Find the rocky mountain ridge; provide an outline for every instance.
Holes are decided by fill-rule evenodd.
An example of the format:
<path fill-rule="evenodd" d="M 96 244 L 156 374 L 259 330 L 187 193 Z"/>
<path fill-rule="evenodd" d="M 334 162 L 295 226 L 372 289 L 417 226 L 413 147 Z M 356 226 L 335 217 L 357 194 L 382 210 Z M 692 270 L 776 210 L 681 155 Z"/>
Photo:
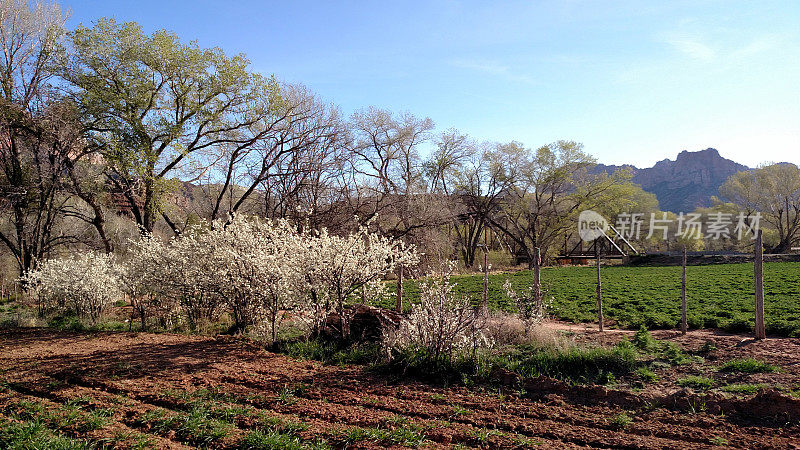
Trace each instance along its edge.
<path fill-rule="evenodd" d="M 665 159 L 658 162 L 652 167 L 641 169 L 631 165 L 612 165 L 598 164 L 593 171 L 597 173 L 604 172 L 611 173 L 618 169 L 626 168 L 631 171 L 634 183 L 638 184 L 646 191 L 656 195 L 661 210 L 677 212 L 690 212 L 699 207 L 711 207 L 711 196 L 719 196 L 719 187 L 732 175 L 741 171 L 752 170 L 748 167 L 723 157 L 713 147 L 704 150 L 692 152 L 684 150 L 678 154 L 675 160 Z"/>

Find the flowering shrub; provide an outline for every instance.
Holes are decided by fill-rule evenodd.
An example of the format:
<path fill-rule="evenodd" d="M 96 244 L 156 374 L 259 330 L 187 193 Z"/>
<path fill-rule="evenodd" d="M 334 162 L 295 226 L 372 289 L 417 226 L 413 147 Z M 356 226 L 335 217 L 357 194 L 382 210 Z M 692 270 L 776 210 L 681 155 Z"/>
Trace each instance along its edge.
<path fill-rule="evenodd" d="M 331 235 L 324 229 L 308 241 L 305 259 L 307 264 L 305 275 L 309 291 L 307 309 L 307 316 L 312 318 L 311 328 L 317 331 L 321 321 L 332 311 L 337 311 L 342 319 L 341 335 L 348 336 L 348 318 L 343 309 L 346 300 L 356 294 L 378 298 L 386 293 L 384 286 L 380 281 L 385 274 L 392 272 L 399 266 L 413 266 L 419 262 L 419 258 L 414 247 L 368 231 L 364 226 L 356 232 L 344 237 Z"/>
<path fill-rule="evenodd" d="M 63 312 L 73 312 L 80 317 L 90 320 L 93 324 L 97 322 L 104 310 L 121 296 L 119 271 L 112 255 L 90 252 L 76 254 L 66 257 L 51 259 L 43 262 L 34 270 L 29 272 L 23 277 L 23 281 L 38 300 L 41 310 L 47 310 Z"/>
<path fill-rule="evenodd" d="M 117 266 L 112 257 L 93 253 L 43 262 L 39 270 L 28 274 L 29 281 L 51 305 L 69 305 L 80 314 L 85 314 L 94 321 L 105 306 L 118 298 L 122 292 L 130 296 L 132 306 L 145 329 L 150 318 L 158 319 L 163 327 L 169 328 L 185 320 L 191 328 L 215 321 L 223 311 L 229 312 L 234 322 L 233 332 L 249 330 L 271 334 L 273 341 L 285 314 L 292 312 L 297 321 L 309 324 L 308 331 L 318 330 L 321 321 L 334 310 L 342 317 L 342 335 L 346 337 L 348 321 L 344 313 L 344 302 L 358 295 L 376 297 L 384 294 L 382 277 L 400 264 L 408 266 L 418 263 L 418 258 L 414 248 L 363 229 L 348 236 L 332 236 L 324 229 L 318 232 L 300 232 L 286 220 L 265 221 L 238 215 L 229 221 L 191 227 L 178 237 L 163 242 L 151 236 L 144 236 L 131 243 L 123 261 Z"/>
<path fill-rule="evenodd" d="M 423 351 L 426 362 L 435 366 L 450 363 L 456 355 L 467 355 L 471 353 L 473 358 L 478 349 L 491 346 L 491 343 L 485 332 L 485 317 L 469 304 L 468 299 L 454 295 L 449 273 L 420 284 L 420 303 L 413 306 L 408 318 L 400 324 L 398 330 L 385 336 L 385 343 L 391 351 L 401 353 L 409 348 Z"/>
<path fill-rule="evenodd" d="M 218 225 L 212 230 L 197 236 L 211 252 L 209 259 L 214 268 L 214 279 L 210 280 L 208 290 L 217 293 L 224 301 L 234 318 L 237 329 L 253 326 L 267 329 L 274 341 L 281 316 L 285 311 L 304 306 L 306 294 L 305 261 L 308 236 L 297 231 L 289 222 L 282 220 L 270 221 L 248 220 L 242 217 L 237 217 L 225 227 Z"/>
<path fill-rule="evenodd" d="M 541 301 L 537 302 L 533 286 L 529 287 L 526 291 L 519 293 L 514 290 L 511 283 L 507 278 L 503 285 L 503 289 L 506 291 L 506 295 L 513 300 L 517 308 L 520 317 L 529 329 L 542 321 L 546 316 L 546 311 L 552 302 L 552 298 L 547 302 L 543 299 L 545 295 L 542 291 L 540 294 Z"/>

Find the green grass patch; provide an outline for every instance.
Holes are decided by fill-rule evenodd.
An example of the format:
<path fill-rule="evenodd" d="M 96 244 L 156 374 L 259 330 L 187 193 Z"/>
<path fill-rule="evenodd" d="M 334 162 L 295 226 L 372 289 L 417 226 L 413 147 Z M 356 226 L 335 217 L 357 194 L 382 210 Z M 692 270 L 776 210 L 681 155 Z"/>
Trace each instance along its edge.
<path fill-rule="evenodd" d="M 640 367 L 634 371 L 634 375 L 640 380 L 646 383 L 656 383 L 659 379 L 658 375 L 651 370 L 645 367 Z"/>
<path fill-rule="evenodd" d="M 572 347 L 565 350 L 527 346 L 518 347 L 494 360 L 497 364 L 524 377 L 534 377 L 545 376 L 573 382 L 599 382 L 604 384 L 618 377 L 627 375 L 637 368 L 638 363 L 636 351 L 628 343 L 624 343 L 610 348 L 597 347 L 593 348 Z"/>
<path fill-rule="evenodd" d="M 772 373 L 780 371 L 780 367 L 752 358 L 744 358 L 742 359 L 735 359 L 727 362 L 720 366 L 719 371 L 724 372 L 753 373 Z"/>
<path fill-rule="evenodd" d="M 320 361 L 326 364 L 366 364 L 374 362 L 382 357 L 382 353 L 379 345 L 375 343 L 364 343 L 345 346 L 338 343 L 327 341 L 323 339 L 310 339 L 290 342 L 278 343 L 273 350 L 297 358 Z"/>
<path fill-rule="evenodd" d="M 0 448 L 11 450 L 51 449 L 58 450 L 90 450 L 96 448 L 90 442 L 69 437 L 52 430 L 42 421 L 36 420 L 13 422 L 4 418 L 0 418 Z"/>
<path fill-rule="evenodd" d="M 359 427 L 352 427 L 339 433 L 336 440 L 343 446 L 347 446 L 362 442 L 366 442 L 388 446 L 392 446 L 396 445 L 410 447 L 418 447 L 424 444 L 425 440 L 425 436 L 420 427 L 409 425 L 390 429 Z"/>
<path fill-rule="evenodd" d="M 6 406 L 3 411 L 7 415 L 22 421 L 38 421 L 52 429 L 69 430 L 80 433 L 84 433 L 102 428 L 109 422 L 109 417 L 113 415 L 113 411 L 104 408 L 98 409 L 86 409 L 86 399 L 72 399 L 61 405 L 49 407 L 42 403 L 25 400 L 19 400 Z"/>
<path fill-rule="evenodd" d="M 292 433 L 281 432 L 273 430 L 268 430 L 264 431 L 258 430 L 247 432 L 235 447 L 240 450 L 324 450 L 332 448 L 327 443 L 321 442 L 307 442 Z"/>
<path fill-rule="evenodd" d="M 216 419 L 206 409 L 198 408 L 187 412 L 168 415 L 164 409 L 155 409 L 147 412 L 137 421 L 142 424 L 149 425 L 154 432 L 161 435 L 167 435 L 170 431 L 174 431 L 176 436 L 183 442 L 200 446 L 207 446 L 224 439 L 230 434 L 232 427 L 229 423 Z"/>
<path fill-rule="evenodd" d="M 621 413 L 614 416 L 611 420 L 611 424 L 612 428 L 619 429 L 624 429 L 628 427 L 634 420 L 626 413 Z"/>
<path fill-rule="evenodd" d="M 676 384 L 683 387 L 687 387 L 698 390 L 704 391 L 709 389 L 714 385 L 714 380 L 710 378 L 701 376 L 686 376 L 688 377 L 681 378 L 676 381 Z"/>

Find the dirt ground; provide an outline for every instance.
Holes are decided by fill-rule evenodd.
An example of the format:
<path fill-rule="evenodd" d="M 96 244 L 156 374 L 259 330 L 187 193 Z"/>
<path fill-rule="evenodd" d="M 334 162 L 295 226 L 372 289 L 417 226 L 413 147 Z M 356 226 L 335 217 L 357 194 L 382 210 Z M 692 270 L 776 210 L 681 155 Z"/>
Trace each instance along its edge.
<path fill-rule="evenodd" d="M 39 329 L 0 330 L 0 420 L 31 401 L 49 408 L 80 404 L 82 411 L 105 411 L 109 419 L 103 426 L 87 431 L 65 425 L 63 433 L 118 447 L 182 448 L 206 445 L 213 448 L 234 448 L 245 433 L 266 423 L 303 423 L 295 432 L 305 442 L 323 439 L 338 448 L 402 447 L 410 443 L 392 437 L 412 430 L 426 448 L 476 447 L 483 448 L 694 448 L 800 448 L 800 425 L 793 411 L 800 411 L 800 400 L 769 390 L 742 399 L 714 393 L 707 398 L 676 387 L 672 379 L 703 368 L 688 366 L 639 391 L 565 385 L 554 380 L 525 380 L 521 385 L 501 387 L 443 387 L 411 381 L 393 381 L 355 366 L 327 366 L 271 353 L 253 344 L 229 338 L 118 332 L 78 333 Z M 743 337 L 697 330 L 686 336 L 664 331 L 653 333 L 656 338 L 672 340 L 688 350 L 699 348 L 708 340 L 716 342 L 716 359 L 751 356 L 779 365 L 784 371 L 774 374 L 731 375 L 731 381 L 786 386 L 797 385 L 800 379 L 800 339 L 770 339 L 754 343 Z M 200 441 L 184 427 L 170 430 L 152 425 L 153 410 L 169 416 L 186 412 L 191 400 L 204 399 L 217 407 L 228 405 L 233 413 L 226 419 L 232 426 L 227 434 L 214 441 Z M 568 331 L 576 340 L 613 342 L 628 332 L 609 331 L 601 335 L 591 328 L 558 324 L 550 326 Z M 355 428 L 386 430 L 388 434 L 358 438 Z"/>

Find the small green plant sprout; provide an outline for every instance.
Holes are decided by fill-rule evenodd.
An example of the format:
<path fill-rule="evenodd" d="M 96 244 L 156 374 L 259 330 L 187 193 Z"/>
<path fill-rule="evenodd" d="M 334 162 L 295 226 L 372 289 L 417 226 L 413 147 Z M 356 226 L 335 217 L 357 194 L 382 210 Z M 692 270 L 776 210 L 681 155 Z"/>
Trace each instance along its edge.
<path fill-rule="evenodd" d="M 713 385 L 714 381 L 710 378 L 701 376 L 696 376 L 691 376 L 685 377 L 677 380 L 676 383 L 681 386 L 703 391 L 710 389 Z"/>
<path fill-rule="evenodd" d="M 717 350 L 716 342 L 708 338 L 700 348 L 698 352 L 702 354 L 708 354 L 713 352 Z"/>
<path fill-rule="evenodd" d="M 638 379 L 646 383 L 656 383 L 659 379 L 658 375 L 651 370 L 645 367 L 642 367 L 637 369 L 634 373 Z"/>
<path fill-rule="evenodd" d="M 658 348 L 658 343 L 651 335 L 646 327 L 643 324 L 635 334 L 633 340 L 634 346 L 641 351 L 648 353 L 655 352 Z"/>
<path fill-rule="evenodd" d="M 472 411 L 457 404 L 455 404 L 451 406 L 451 410 L 452 410 L 454 416 L 461 416 L 470 414 Z"/>
<path fill-rule="evenodd" d="M 542 445 L 542 442 L 528 437 L 523 435 L 514 434 L 512 439 L 515 444 L 520 448 L 528 448 L 540 446 Z"/>
<path fill-rule="evenodd" d="M 724 438 L 719 436 L 715 436 L 709 440 L 710 444 L 718 446 L 728 446 L 729 444 L 728 440 Z"/>
<path fill-rule="evenodd" d="M 598 375 L 597 380 L 598 383 L 604 385 L 611 385 L 616 384 L 616 376 L 611 372 L 603 371 Z"/>
<path fill-rule="evenodd" d="M 431 394 L 430 395 L 430 399 L 435 402 L 439 402 L 444 401 L 445 397 L 443 394 L 439 393 L 433 393 Z"/>
<path fill-rule="evenodd" d="M 633 419 L 629 415 L 625 413 L 621 413 L 612 417 L 611 422 L 611 426 L 616 429 L 624 429 L 628 427 L 632 423 Z"/>
<path fill-rule="evenodd" d="M 468 436 L 474 440 L 478 445 L 482 446 L 486 446 L 490 445 L 490 440 L 492 436 L 500 436 L 504 434 L 498 430 L 492 430 L 485 428 L 480 428 L 478 429 L 469 431 Z"/>
<path fill-rule="evenodd" d="M 284 386 L 278 393 L 277 398 L 280 402 L 288 405 L 296 403 L 297 399 L 296 398 L 294 389 Z"/>
<path fill-rule="evenodd" d="M 719 369 L 722 372 L 756 373 L 772 373 L 780 371 L 779 367 L 756 359 L 751 357 L 738 359 L 731 360 L 722 365 Z"/>
<path fill-rule="evenodd" d="M 662 342 L 660 346 L 661 346 L 661 354 L 663 358 L 673 365 L 680 365 L 685 364 L 690 361 L 685 352 L 676 344 L 672 342 Z"/>

